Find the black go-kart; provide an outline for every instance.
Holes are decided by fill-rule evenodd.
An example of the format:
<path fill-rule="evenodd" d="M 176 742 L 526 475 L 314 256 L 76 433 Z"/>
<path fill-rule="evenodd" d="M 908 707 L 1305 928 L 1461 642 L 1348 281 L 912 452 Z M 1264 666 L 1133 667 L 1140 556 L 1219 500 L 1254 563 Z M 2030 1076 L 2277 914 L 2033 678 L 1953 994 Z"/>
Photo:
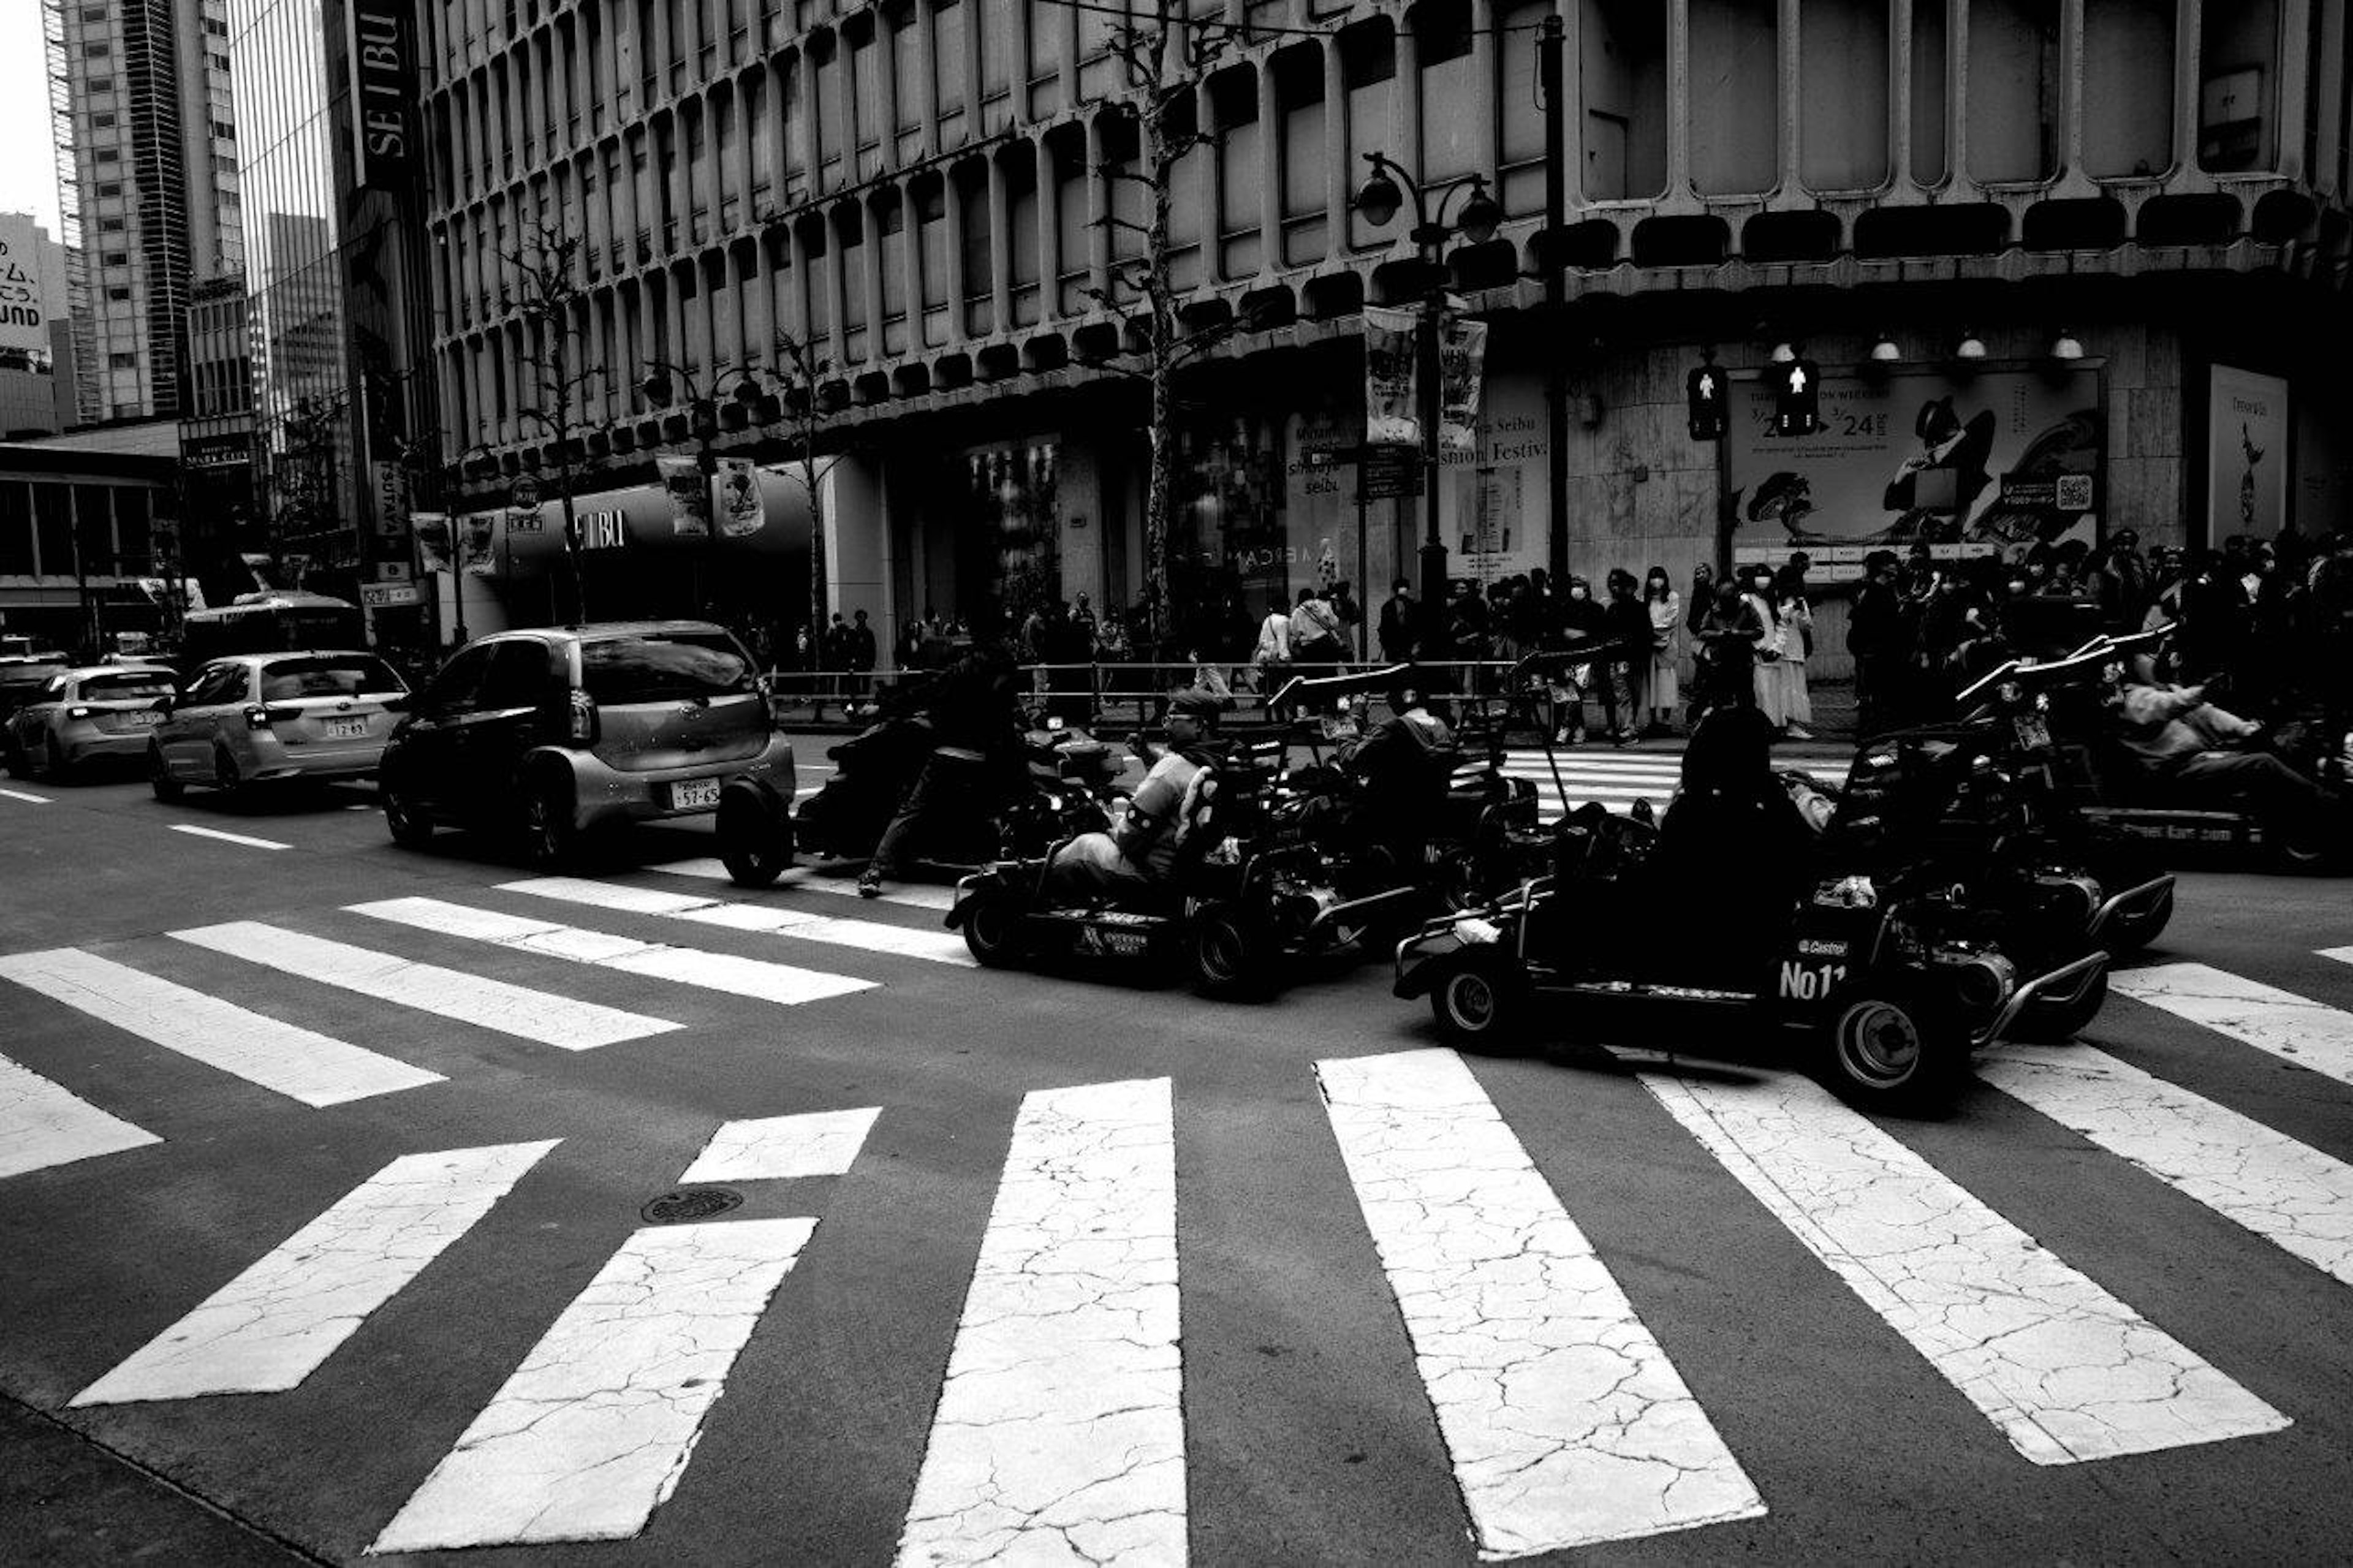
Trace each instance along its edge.
<path fill-rule="evenodd" d="M 1973 1049 L 2018 1034 L 2030 1015 L 2070 1016 L 2104 979 L 2108 955 L 2096 949 L 2044 969 L 2022 964 L 1987 932 L 1981 914 L 1952 882 L 1899 868 L 1879 877 L 1821 870 L 1784 910 L 1754 911 L 1736 928 L 1705 929 L 1709 889 L 1667 885 L 1646 870 L 1660 830 L 1588 805 L 1559 825 L 1556 869 L 1485 908 L 1431 922 L 1398 946 L 1394 992 L 1402 998 L 1428 997 L 1440 1031 L 1456 1043 L 1476 1048 L 1515 1048 L 1538 1031 L 1573 1037 L 1649 1014 L 1672 1024 L 1679 1050 L 1694 1042 L 1740 1040 L 1739 1021 L 1806 1032 L 1815 1041 L 1813 1066 L 1833 1089 L 1867 1108 L 1926 1109 L 1946 1101 L 1965 1079 Z"/>
<path fill-rule="evenodd" d="M 1229 746 L 1191 792 L 1195 802 L 1168 872 L 1152 883 L 1104 893 L 1073 894 L 1058 887 L 1050 873 L 1051 855 L 996 863 L 962 879 L 946 924 L 962 931 L 973 957 L 987 966 L 1007 966 L 1074 959 L 1117 961 L 1148 970 L 1185 966 L 1204 994 L 1234 998 L 1263 995 L 1289 967 L 1318 956 L 1355 949 L 1385 951 L 1431 908 L 1425 879 L 1361 829 L 1355 781 L 1328 764 L 1285 769 L 1288 743 L 1278 739 L 1253 749 Z M 1377 673 L 1336 679 L 1373 690 Z"/>

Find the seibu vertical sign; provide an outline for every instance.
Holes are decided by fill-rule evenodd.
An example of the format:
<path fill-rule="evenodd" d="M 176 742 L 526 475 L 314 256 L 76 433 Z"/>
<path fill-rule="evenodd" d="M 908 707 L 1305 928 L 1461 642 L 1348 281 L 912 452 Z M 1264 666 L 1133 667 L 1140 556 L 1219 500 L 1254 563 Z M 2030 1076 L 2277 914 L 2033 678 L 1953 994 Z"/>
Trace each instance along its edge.
<path fill-rule="evenodd" d="M 348 41 L 354 139 L 354 162 L 359 186 L 389 188 L 402 184 L 410 173 L 419 142 L 410 45 L 411 13 L 406 0 L 347 0 Z"/>

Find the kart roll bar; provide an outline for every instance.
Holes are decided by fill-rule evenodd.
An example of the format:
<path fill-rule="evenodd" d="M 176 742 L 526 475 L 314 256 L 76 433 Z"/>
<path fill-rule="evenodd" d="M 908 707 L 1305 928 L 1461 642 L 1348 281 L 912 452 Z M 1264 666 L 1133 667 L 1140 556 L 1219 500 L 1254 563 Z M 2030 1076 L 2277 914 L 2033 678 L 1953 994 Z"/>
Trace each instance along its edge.
<path fill-rule="evenodd" d="M 1317 677 L 1294 676 L 1286 681 L 1267 702 L 1268 709 L 1287 713 L 1293 710 L 1302 699 L 1351 696 L 1367 692 L 1385 692 L 1399 683 L 1409 683 L 1416 678 L 1413 665 L 1402 662 L 1339 675 Z"/>
<path fill-rule="evenodd" d="M 1593 663 L 1633 647 L 1632 639 L 1619 637 L 1597 637 L 1573 642 L 1565 647 L 1540 651 L 1525 657 L 1513 665 L 1506 679 L 1506 715 L 1533 680 L 1562 673 L 1576 666 Z M 1565 802 L 1569 795 L 1560 772 L 1552 727 L 1541 722 L 1535 725 L 1556 792 Z"/>

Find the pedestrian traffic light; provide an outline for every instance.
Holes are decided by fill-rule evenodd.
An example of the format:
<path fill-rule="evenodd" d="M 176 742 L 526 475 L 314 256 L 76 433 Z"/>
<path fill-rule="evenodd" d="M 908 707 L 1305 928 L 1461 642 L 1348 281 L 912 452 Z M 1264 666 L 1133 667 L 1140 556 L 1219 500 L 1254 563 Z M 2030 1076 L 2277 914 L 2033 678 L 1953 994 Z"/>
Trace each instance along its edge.
<path fill-rule="evenodd" d="M 1690 372 L 1687 380 L 1688 419 L 1691 437 L 1695 441 L 1719 440 L 1726 431 L 1728 379 L 1725 372 L 1710 363 Z"/>
<path fill-rule="evenodd" d="M 1775 364 L 1771 370 L 1776 401 L 1776 434 L 1786 437 L 1811 435 L 1819 428 L 1819 370 L 1813 362 L 1800 357 Z"/>

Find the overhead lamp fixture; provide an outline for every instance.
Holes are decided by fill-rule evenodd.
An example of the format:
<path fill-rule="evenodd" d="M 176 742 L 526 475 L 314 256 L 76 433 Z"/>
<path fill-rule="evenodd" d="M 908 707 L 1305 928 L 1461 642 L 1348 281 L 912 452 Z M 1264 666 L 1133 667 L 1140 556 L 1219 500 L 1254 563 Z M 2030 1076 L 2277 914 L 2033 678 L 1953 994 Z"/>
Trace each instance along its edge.
<path fill-rule="evenodd" d="M 2083 342 L 2067 329 L 2062 326 L 2057 331 L 2050 346 L 2049 353 L 2052 360 L 2062 362 L 2080 361 L 2086 356 Z"/>
<path fill-rule="evenodd" d="M 1790 342 L 1785 340 L 1776 343 L 1768 356 L 1770 363 L 1788 363 L 1795 362 L 1799 356 L 1795 348 Z"/>
<path fill-rule="evenodd" d="M 1973 331 L 1965 330 L 1963 335 L 1954 348 L 1953 356 L 1956 360 L 1968 362 L 1982 361 L 1988 357 L 1987 346 Z"/>
<path fill-rule="evenodd" d="M 1901 362 L 1903 352 L 1888 333 L 1882 331 L 1869 353 L 1869 360 L 1874 363 L 1888 364 Z"/>

